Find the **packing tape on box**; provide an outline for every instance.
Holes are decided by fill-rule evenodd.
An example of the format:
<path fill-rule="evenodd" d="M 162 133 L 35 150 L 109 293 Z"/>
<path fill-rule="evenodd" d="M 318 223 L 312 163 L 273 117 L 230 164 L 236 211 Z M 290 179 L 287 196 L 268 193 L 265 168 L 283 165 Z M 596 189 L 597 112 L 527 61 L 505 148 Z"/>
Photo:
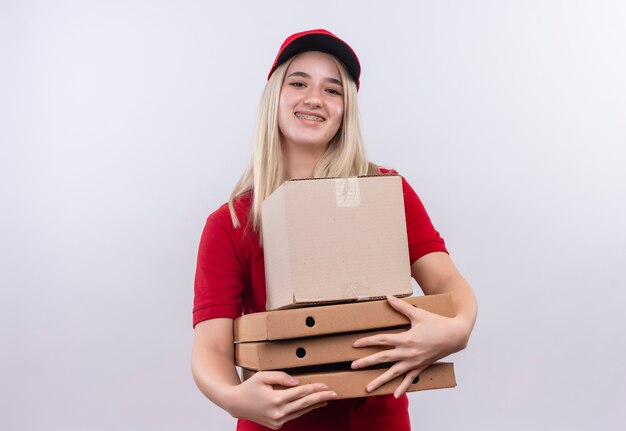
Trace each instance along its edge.
<path fill-rule="evenodd" d="M 361 300 L 370 298 L 370 287 L 366 285 L 359 283 L 343 283 L 338 286 L 341 299 L 346 300 L 352 300 L 357 297 L 357 300 Z"/>
<path fill-rule="evenodd" d="M 350 177 L 348 178 L 339 178 L 335 179 L 336 203 L 337 207 L 356 207 L 360 206 L 361 201 L 359 185 L 359 179 L 356 177 Z"/>

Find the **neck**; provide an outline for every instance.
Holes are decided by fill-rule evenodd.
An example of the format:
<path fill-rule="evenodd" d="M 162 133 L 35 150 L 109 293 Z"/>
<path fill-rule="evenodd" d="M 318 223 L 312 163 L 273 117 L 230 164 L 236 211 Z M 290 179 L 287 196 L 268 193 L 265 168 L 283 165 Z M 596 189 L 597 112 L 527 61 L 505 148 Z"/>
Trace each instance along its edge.
<path fill-rule="evenodd" d="M 289 145 L 283 145 L 283 154 L 285 165 L 285 173 L 286 179 L 293 179 L 312 178 L 317 164 L 326 150 L 326 148 L 295 148 Z"/>

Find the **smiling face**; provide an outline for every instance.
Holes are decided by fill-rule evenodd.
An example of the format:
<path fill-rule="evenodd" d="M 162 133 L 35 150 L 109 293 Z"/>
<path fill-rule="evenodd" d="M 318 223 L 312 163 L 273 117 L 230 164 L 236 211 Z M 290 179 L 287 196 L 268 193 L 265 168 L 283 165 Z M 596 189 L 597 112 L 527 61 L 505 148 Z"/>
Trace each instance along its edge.
<path fill-rule="evenodd" d="M 341 125 L 344 111 L 343 90 L 339 70 L 332 56 L 321 52 L 304 52 L 293 59 L 287 70 L 281 90 L 278 109 L 278 124 L 281 134 L 282 141 L 287 150 L 301 148 L 309 151 L 316 149 L 322 152 L 326 149 L 330 140 L 335 136 Z"/>

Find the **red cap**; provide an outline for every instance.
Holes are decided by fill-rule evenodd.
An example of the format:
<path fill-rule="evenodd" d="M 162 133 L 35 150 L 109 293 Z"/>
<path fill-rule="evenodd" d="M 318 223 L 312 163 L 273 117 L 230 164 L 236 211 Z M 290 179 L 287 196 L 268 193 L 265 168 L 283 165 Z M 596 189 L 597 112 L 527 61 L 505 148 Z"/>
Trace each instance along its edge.
<path fill-rule="evenodd" d="M 268 75 L 268 80 L 277 67 L 295 55 L 307 51 L 321 51 L 333 55 L 343 63 L 354 80 L 358 89 L 360 85 L 360 76 L 361 70 L 360 63 L 356 54 L 348 44 L 327 30 L 321 29 L 316 29 L 293 34 L 286 39 L 280 48 Z"/>

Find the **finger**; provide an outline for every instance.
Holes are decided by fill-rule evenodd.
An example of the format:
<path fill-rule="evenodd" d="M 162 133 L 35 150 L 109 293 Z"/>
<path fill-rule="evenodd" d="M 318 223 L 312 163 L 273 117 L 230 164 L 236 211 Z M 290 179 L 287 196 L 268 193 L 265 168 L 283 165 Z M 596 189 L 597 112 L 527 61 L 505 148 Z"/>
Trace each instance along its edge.
<path fill-rule="evenodd" d="M 258 379 L 265 384 L 270 385 L 279 385 L 288 387 L 295 386 L 299 383 L 297 379 L 291 376 L 286 373 L 277 371 L 261 371 L 256 373 L 253 377 Z"/>
<path fill-rule="evenodd" d="M 387 349 L 354 361 L 350 364 L 352 369 L 357 369 L 366 367 L 377 364 L 397 361 L 403 358 L 397 349 Z"/>
<path fill-rule="evenodd" d="M 394 392 L 394 396 L 396 399 L 401 397 L 407 391 L 414 381 L 419 375 L 423 370 L 423 368 L 417 368 L 419 369 L 414 369 L 407 372 L 404 379 Z"/>
<path fill-rule="evenodd" d="M 305 408 L 298 411 L 292 413 L 286 416 L 285 417 L 282 422 L 283 424 L 289 421 L 297 418 L 315 409 L 326 406 L 328 402 L 324 401 L 309 406 Z"/>
<path fill-rule="evenodd" d="M 377 345 L 390 346 L 396 346 L 398 343 L 401 334 L 377 334 L 371 336 L 358 339 L 354 342 L 352 346 L 354 347 L 379 346 Z"/>
<path fill-rule="evenodd" d="M 387 299 L 389 304 L 397 311 L 403 314 L 409 318 L 413 322 L 419 319 L 420 314 L 423 310 L 412 305 L 396 297 L 391 295 L 387 295 Z"/>
<path fill-rule="evenodd" d="M 306 396 L 289 403 L 284 407 L 285 416 L 292 414 L 307 408 L 313 405 L 323 403 L 336 398 L 338 396 L 334 391 L 328 390 L 321 392 L 317 392 Z"/>
<path fill-rule="evenodd" d="M 312 394 L 320 393 L 324 391 L 329 391 L 330 389 L 327 385 L 320 383 L 312 383 L 291 388 L 279 391 L 279 396 L 278 403 L 288 403 L 308 396 Z"/>
<path fill-rule="evenodd" d="M 366 388 L 367 392 L 372 392 L 377 389 L 384 384 L 392 380 L 397 377 L 406 372 L 408 368 L 408 364 L 404 362 L 398 362 L 395 364 L 369 383 Z"/>

